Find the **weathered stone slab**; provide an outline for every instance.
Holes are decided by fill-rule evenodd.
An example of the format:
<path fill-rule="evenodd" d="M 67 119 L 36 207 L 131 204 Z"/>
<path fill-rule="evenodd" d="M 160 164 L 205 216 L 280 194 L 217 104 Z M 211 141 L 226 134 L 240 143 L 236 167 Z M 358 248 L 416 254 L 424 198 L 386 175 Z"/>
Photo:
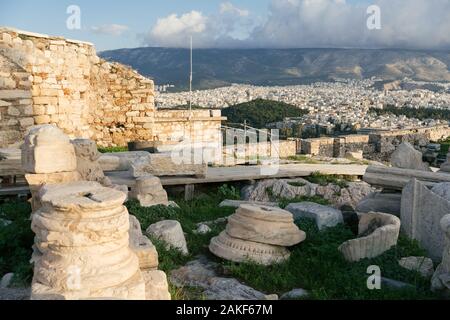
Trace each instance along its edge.
<path fill-rule="evenodd" d="M 24 174 L 21 161 L 21 150 L 14 148 L 4 148 L 0 150 L 0 176 L 20 175 Z"/>
<path fill-rule="evenodd" d="M 442 252 L 444 247 L 445 237 L 440 225 L 441 219 L 450 212 L 450 202 L 431 190 L 423 183 L 413 178 L 409 184 L 405 186 L 402 193 L 401 212 L 402 230 L 407 236 L 418 241 L 432 259 L 439 262 L 442 257 Z"/>
<path fill-rule="evenodd" d="M 252 262 L 264 265 L 269 265 L 282 262 L 288 259 L 290 255 L 289 251 L 283 247 L 265 244 L 243 240 L 231 237 L 224 231 L 219 236 L 212 238 L 209 246 L 209 250 L 218 257 L 235 262 Z"/>
<path fill-rule="evenodd" d="M 440 225 L 445 236 L 445 245 L 442 256 L 442 262 L 438 266 L 434 274 L 433 274 L 431 287 L 433 291 L 441 291 L 448 295 L 450 294 L 450 214 L 446 214 L 441 220 Z"/>
<path fill-rule="evenodd" d="M 358 203 L 355 210 L 362 213 L 375 212 L 381 212 L 395 215 L 400 217 L 401 205 L 401 192 L 391 193 L 375 192 L 370 194 Z"/>
<path fill-rule="evenodd" d="M 164 220 L 151 225 L 147 228 L 146 232 L 147 234 L 165 242 L 168 248 L 173 248 L 178 250 L 187 255 L 188 251 L 187 245 L 181 225 L 178 221 L 174 220 Z"/>
<path fill-rule="evenodd" d="M 320 231 L 326 227 L 333 227 L 343 222 L 342 211 L 326 206 L 311 202 L 302 202 L 300 203 L 292 203 L 288 205 L 285 209 L 293 214 L 295 220 L 302 218 L 310 218 L 315 220 L 318 228 Z"/>
<path fill-rule="evenodd" d="M 30 173 L 38 173 L 43 174 L 47 173 L 68 172 L 75 171 L 77 167 L 77 162 L 73 145 L 70 142 L 69 138 L 59 129 L 55 126 L 50 125 L 34 126 L 29 130 L 22 148 L 22 165 L 25 172 Z"/>
<path fill-rule="evenodd" d="M 393 153 L 391 157 L 391 163 L 393 167 L 408 169 L 427 171 L 431 171 L 428 164 L 424 163 L 422 160 L 422 153 L 414 148 L 410 143 L 406 142 L 402 142 L 396 149 Z"/>
<path fill-rule="evenodd" d="M 172 159 L 172 155 L 169 153 L 167 154 L 149 154 L 147 158 L 139 158 L 134 161 L 131 166 L 131 172 L 134 177 L 138 177 L 146 175 L 163 176 L 195 176 L 201 178 L 206 177 L 207 169 L 207 164 L 205 163 L 198 164 L 192 163 L 180 163 L 176 162 Z"/>
<path fill-rule="evenodd" d="M 305 240 L 306 236 L 305 232 L 301 231 L 294 223 L 293 215 L 290 212 L 274 207 L 250 205 L 242 204 L 233 215 L 228 218 L 228 223 L 226 227 L 226 233 L 232 237 L 259 243 L 283 246 L 292 246 Z"/>
<path fill-rule="evenodd" d="M 432 186 L 436 183 L 446 182 L 450 182 L 450 175 L 445 173 L 437 172 L 430 172 L 418 170 L 395 168 L 377 165 L 370 165 L 367 169 L 363 177 L 363 180 L 373 186 L 395 190 L 402 190 L 409 182 L 413 177 L 428 186 Z"/>
<path fill-rule="evenodd" d="M 149 153 L 144 151 L 130 151 L 128 152 L 124 152 L 106 153 L 101 155 L 98 161 L 103 171 L 127 171 L 131 169 L 132 162 L 139 158 L 148 158 Z"/>
<path fill-rule="evenodd" d="M 231 207 L 238 208 L 242 205 L 244 204 L 251 205 L 257 205 L 275 207 L 279 207 L 278 203 L 274 202 L 269 202 L 253 201 L 237 200 L 233 200 L 225 199 L 227 200 L 223 200 L 219 205 L 219 207 Z"/>
<path fill-rule="evenodd" d="M 359 238 L 349 240 L 343 243 L 338 249 L 344 256 L 347 261 L 355 262 L 365 258 L 373 258 L 378 256 L 397 244 L 400 228 L 400 219 L 393 215 L 382 213 L 372 213 L 361 214 L 359 224 Z"/>

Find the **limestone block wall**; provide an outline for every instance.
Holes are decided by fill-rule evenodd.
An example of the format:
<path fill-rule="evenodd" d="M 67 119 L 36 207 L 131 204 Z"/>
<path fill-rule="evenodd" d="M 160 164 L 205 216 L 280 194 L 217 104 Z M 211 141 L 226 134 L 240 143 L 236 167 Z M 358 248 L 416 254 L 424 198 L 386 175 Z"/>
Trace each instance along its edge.
<path fill-rule="evenodd" d="M 0 148 L 20 143 L 28 127 L 37 124 L 55 124 L 72 138 L 88 138 L 94 140 L 101 146 L 125 146 L 129 141 L 142 140 L 157 140 L 169 143 L 176 135 L 189 134 L 192 140 L 210 140 L 220 132 L 221 115 L 219 111 L 202 110 L 193 112 L 192 116 L 187 115 L 187 111 L 156 111 L 154 100 L 154 82 L 122 64 L 108 62 L 98 57 L 92 44 L 84 42 L 5 28 L 0 28 Z"/>
<path fill-rule="evenodd" d="M 322 138 L 302 139 L 301 148 L 303 154 L 310 154 L 316 156 L 323 156 L 334 157 L 334 138 L 329 138 L 326 137 Z"/>

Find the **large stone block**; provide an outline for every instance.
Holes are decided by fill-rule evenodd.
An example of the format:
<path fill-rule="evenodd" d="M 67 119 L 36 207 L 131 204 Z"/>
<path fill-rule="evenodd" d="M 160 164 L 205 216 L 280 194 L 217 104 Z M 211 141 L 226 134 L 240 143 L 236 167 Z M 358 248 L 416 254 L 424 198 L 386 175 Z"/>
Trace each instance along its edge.
<path fill-rule="evenodd" d="M 249 205 L 243 204 L 237 209 L 236 213 L 229 217 L 226 229 L 227 234 L 234 238 L 237 238 L 249 241 L 282 246 L 292 246 L 301 242 L 306 239 L 306 234 L 295 225 L 293 217 L 290 212 L 277 208 L 265 206 Z"/>
<path fill-rule="evenodd" d="M 402 229 L 405 234 L 411 238 L 417 240 L 433 260 L 438 261 L 442 258 L 442 253 L 445 241 L 445 237 L 440 225 L 441 219 L 450 212 L 450 201 L 429 189 L 425 184 L 413 178 L 405 187 L 402 192 L 401 209 L 401 213 Z"/>
<path fill-rule="evenodd" d="M 128 152 L 119 152 L 102 154 L 99 159 L 99 163 L 103 171 L 126 171 L 131 169 L 131 165 L 136 159 L 143 158 L 148 158 L 149 153 L 144 151 L 132 151 Z"/>
<path fill-rule="evenodd" d="M 396 149 L 393 153 L 391 157 L 391 162 L 392 166 L 399 168 L 428 171 L 431 171 L 428 164 L 424 163 L 422 160 L 422 153 L 414 148 L 411 144 L 407 142 L 402 142 Z"/>
<path fill-rule="evenodd" d="M 139 260 L 140 270 L 156 269 L 158 266 L 158 254 L 156 248 L 148 238 L 142 234 L 141 226 L 138 220 L 134 215 L 130 215 L 130 220 L 129 241 L 130 247 L 133 252 L 138 256 Z"/>
<path fill-rule="evenodd" d="M 333 227 L 343 222 L 343 216 L 341 211 L 330 207 L 311 202 L 302 202 L 300 203 L 292 203 L 288 205 L 285 209 L 293 214 L 294 219 L 305 218 L 309 218 L 314 219 L 316 223 L 319 230 L 321 230 L 327 227 Z"/>
<path fill-rule="evenodd" d="M 198 164 L 192 163 L 178 163 L 172 159 L 172 155 L 168 153 L 169 154 L 148 154 L 148 158 L 139 158 L 132 162 L 131 172 L 134 177 L 138 177 L 147 175 L 162 176 L 194 176 L 202 178 L 206 177 L 207 169 L 207 163 L 202 163 Z"/>
<path fill-rule="evenodd" d="M 289 251 L 285 248 L 281 246 L 277 246 L 248 241 L 231 237 L 224 231 L 219 236 L 212 238 L 208 249 L 215 255 L 224 259 L 236 262 L 252 262 L 264 265 L 269 265 L 282 262 L 288 259 L 290 255 Z"/>
<path fill-rule="evenodd" d="M 43 174 L 47 173 L 68 172 L 75 171 L 77 167 L 77 163 L 74 148 L 69 139 L 61 130 L 54 126 L 50 125 L 43 125 L 31 128 L 25 139 L 25 141 L 22 147 L 22 165 L 25 172 L 30 173 L 36 173 Z"/>
<path fill-rule="evenodd" d="M 168 248 L 172 248 L 180 251 L 187 256 L 188 250 L 187 245 L 183 231 L 181 225 L 178 221 L 172 220 L 164 220 L 151 225 L 147 228 L 146 233 L 151 236 L 165 242 Z"/>
<path fill-rule="evenodd" d="M 132 188 L 130 193 L 130 197 L 138 200 L 141 206 L 148 207 L 158 205 L 168 205 L 169 203 L 167 193 L 163 188 L 160 179 L 154 176 L 148 175 L 136 178 L 136 181 Z"/>
<path fill-rule="evenodd" d="M 355 262 L 365 258 L 373 258 L 378 256 L 397 244 L 400 228 L 400 220 L 393 215 L 382 213 L 372 213 L 361 214 L 358 227 L 359 237 L 345 242 L 338 248 L 348 261 Z"/>

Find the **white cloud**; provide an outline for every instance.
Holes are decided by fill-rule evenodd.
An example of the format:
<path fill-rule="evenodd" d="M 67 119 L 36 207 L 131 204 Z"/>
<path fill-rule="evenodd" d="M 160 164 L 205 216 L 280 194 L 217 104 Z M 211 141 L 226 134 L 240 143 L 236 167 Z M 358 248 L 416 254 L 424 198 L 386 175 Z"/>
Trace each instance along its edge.
<path fill-rule="evenodd" d="M 220 8 L 220 12 L 221 14 L 228 13 L 234 14 L 243 17 L 245 17 L 249 15 L 249 11 L 244 9 L 240 9 L 240 8 L 234 6 L 232 3 L 228 2 L 223 2 L 225 3 L 221 3 Z"/>
<path fill-rule="evenodd" d="M 206 15 L 195 10 L 181 15 L 173 14 L 159 20 L 145 36 L 144 44 L 154 46 L 187 47 L 189 43 L 189 36 L 193 34 L 196 47 L 253 47 L 284 48 L 329 47 L 351 47 L 374 48 L 380 47 L 405 48 L 450 48 L 450 0 L 374 0 L 366 3 L 348 2 L 344 0 L 272 0 L 266 19 L 259 21 L 246 9 L 236 7 L 230 2 L 223 2 L 220 6 L 217 14 Z M 374 4 L 381 8 L 381 29 L 369 30 L 366 22 L 368 18 L 366 11 L 368 6 Z"/>
<path fill-rule="evenodd" d="M 109 25 L 95 26 L 91 27 L 91 31 L 97 34 L 109 35 L 114 36 L 119 36 L 129 29 L 128 26 L 116 24 L 107 24 Z"/>

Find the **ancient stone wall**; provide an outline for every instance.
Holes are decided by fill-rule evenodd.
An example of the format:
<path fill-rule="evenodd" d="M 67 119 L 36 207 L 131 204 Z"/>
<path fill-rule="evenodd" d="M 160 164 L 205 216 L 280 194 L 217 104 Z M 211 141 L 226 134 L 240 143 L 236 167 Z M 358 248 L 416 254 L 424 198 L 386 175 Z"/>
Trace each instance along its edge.
<path fill-rule="evenodd" d="M 343 157 L 348 152 L 363 151 L 364 158 L 379 161 L 389 161 L 393 152 L 403 142 L 409 142 L 417 148 L 424 151 L 427 144 L 434 141 L 438 141 L 450 136 L 450 127 L 446 126 L 436 126 L 436 127 L 412 129 L 408 130 L 399 130 L 385 131 L 377 133 L 372 133 L 368 135 L 349 135 L 332 138 L 328 137 L 308 139 L 302 139 L 302 144 L 301 153 L 327 157 Z"/>
<path fill-rule="evenodd" d="M 204 139 L 212 139 L 212 133 L 220 129 L 221 118 L 220 111 L 194 111 L 190 117 L 184 114 L 189 111 L 156 111 L 154 101 L 154 82 L 126 66 L 116 63 L 110 63 L 98 57 L 92 44 L 89 43 L 10 29 L 0 29 L 0 148 L 19 143 L 22 139 L 27 128 L 36 124 L 55 124 L 71 137 L 94 139 L 100 146 L 125 146 L 129 141 L 140 140 L 149 140 L 170 141 L 171 137 L 180 133 L 192 133 L 193 140 Z"/>

